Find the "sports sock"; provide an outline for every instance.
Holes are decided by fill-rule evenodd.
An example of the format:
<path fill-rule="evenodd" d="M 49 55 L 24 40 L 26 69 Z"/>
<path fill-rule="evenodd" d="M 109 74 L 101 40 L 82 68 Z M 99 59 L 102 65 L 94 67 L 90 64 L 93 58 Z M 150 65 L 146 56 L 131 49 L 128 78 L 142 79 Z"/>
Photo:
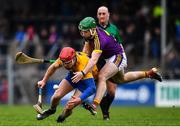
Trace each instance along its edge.
<path fill-rule="evenodd" d="M 109 109 L 113 101 L 115 96 L 113 96 L 107 93 L 107 95 L 106 95 L 108 100 L 107 103 L 108 101 L 107 106 L 107 111 L 109 111 Z"/>
<path fill-rule="evenodd" d="M 114 96 L 111 95 L 107 93 L 106 96 L 102 97 L 104 98 L 102 99 L 100 104 L 102 112 L 104 113 L 102 114 L 107 114 L 109 111 L 110 106 L 112 103 L 114 99 Z"/>
<path fill-rule="evenodd" d="M 108 111 L 108 99 L 107 94 L 106 97 L 105 95 L 101 101 L 100 106 L 103 114 L 106 114 Z"/>

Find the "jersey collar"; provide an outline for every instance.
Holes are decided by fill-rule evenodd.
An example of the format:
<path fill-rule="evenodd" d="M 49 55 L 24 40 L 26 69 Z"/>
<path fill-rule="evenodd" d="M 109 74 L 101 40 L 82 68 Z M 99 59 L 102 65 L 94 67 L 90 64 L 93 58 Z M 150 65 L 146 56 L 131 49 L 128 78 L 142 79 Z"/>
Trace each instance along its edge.
<path fill-rule="evenodd" d="M 109 27 L 110 25 L 109 21 L 107 25 L 105 26 L 107 27 L 104 27 L 98 23 L 97 26 L 103 29 L 105 29 Z"/>

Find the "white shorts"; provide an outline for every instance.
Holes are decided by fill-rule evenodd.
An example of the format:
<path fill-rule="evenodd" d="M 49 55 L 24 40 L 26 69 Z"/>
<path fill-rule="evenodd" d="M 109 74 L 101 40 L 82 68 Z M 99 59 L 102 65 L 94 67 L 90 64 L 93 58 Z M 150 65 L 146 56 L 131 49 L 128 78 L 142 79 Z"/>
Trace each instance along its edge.
<path fill-rule="evenodd" d="M 107 59 L 106 58 L 106 62 L 112 62 L 113 63 L 118 67 L 119 71 L 120 71 L 124 72 L 124 70 L 127 66 L 127 58 L 125 53 L 121 54 L 114 55 L 111 57 Z"/>
<path fill-rule="evenodd" d="M 127 60 L 126 55 L 124 52 L 122 55 L 118 54 L 119 55 L 115 55 L 105 60 L 108 62 L 114 63 L 118 68 L 119 69 L 119 73 L 118 71 L 114 76 L 110 78 L 110 82 L 111 81 L 114 83 L 118 84 L 122 83 L 122 79 L 121 81 L 123 74 L 124 76 L 124 71 L 127 66 Z"/>

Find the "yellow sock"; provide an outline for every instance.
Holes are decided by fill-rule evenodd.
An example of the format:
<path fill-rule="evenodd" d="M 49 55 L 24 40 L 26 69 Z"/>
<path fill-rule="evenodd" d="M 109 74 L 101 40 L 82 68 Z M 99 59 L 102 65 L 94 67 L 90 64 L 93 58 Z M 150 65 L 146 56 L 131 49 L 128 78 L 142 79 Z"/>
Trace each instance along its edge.
<path fill-rule="evenodd" d="M 148 75 L 147 71 L 144 71 L 144 74 L 145 78 L 149 76 Z"/>
<path fill-rule="evenodd" d="M 97 106 L 98 104 L 99 106 L 100 102 L 98 99 L 94 99 L 93 103 Z"/>

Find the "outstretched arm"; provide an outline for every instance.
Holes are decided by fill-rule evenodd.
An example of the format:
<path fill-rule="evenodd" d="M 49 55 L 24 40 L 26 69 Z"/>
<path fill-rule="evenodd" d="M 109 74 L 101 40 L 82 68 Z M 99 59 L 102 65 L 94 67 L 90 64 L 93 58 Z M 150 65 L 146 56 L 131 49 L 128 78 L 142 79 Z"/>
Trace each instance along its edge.
<path fill-rule="evenodd" d="M 98 60 L 101 55 L 102 51 L 100 50 L 94 50 L 92 53 L 91 57 L 88 63 L 84 69 L 85 70 L 81 70 L 85 73 L 83 74 L 87 74 L 90 70 L 91 71 L 93 67 L 97 64 Z"/>
<path fill-rule="evenodd" d="M 45 74 L 42 80 L 40 81 L 38 81 L 38 87 L 39 87 L 43 88 L 48 80 L 54 73 L 56 70 L 56 69 L 60 67 L 59 64 L 58 66 L 56 62 L 54 63 L 51 65 L 50 65 Z"/>

